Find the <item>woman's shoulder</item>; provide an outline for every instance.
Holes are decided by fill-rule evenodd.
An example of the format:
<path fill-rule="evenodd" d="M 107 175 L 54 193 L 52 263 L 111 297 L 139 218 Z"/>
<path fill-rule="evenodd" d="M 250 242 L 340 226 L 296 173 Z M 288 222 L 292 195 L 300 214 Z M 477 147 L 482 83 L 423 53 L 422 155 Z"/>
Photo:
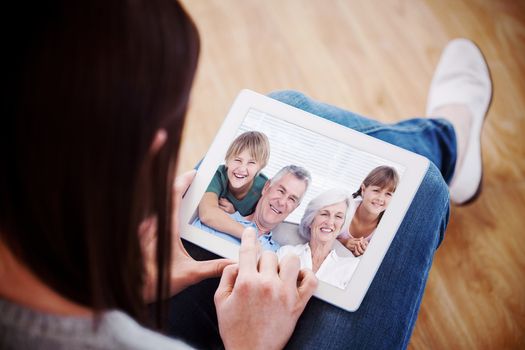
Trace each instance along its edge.
<path fill-rule="evenodd" d="M 192 349 L 190 346 L 178 340 L 170 338 L 140 325 L 128 315 L 120 311 L 111 311 L 105 313 L 102 319 L 101 326 L 106 327 L 106 331 L 111 337 L 116 348 L 135 350 L 158 349 Z"/>
<path fill-rule="evenodd" d="M 0 338 L 0 348 L 74 349 L 103 349 L 114 348 L 131 350 L 160 349 L 191 349 L 188 345 L 145 328 L 121 311 L 108 311 L 101 313 L 98 323 L 91 317 L 86 317 L 55 315 L 37 311 L 6 300 L 0 299 L 0 334 L 5 335 Z"/>

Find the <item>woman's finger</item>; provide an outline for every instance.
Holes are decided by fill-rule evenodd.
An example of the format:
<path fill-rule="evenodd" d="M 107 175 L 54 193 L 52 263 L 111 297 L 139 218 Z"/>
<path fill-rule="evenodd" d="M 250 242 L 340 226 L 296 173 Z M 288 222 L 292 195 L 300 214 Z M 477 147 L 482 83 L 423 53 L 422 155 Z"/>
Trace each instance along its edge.
<path fill-rule="evenodd" d="M 277 256 L 274 252 L 268 251 L 263 251 L 259 259 L 258 264 L 258 269 L 260 273 L 266 276 L 276 276 L 278 272 L 278 261 Z"/>
<path fill-rule="evenodd" d="M 302 312 L 308 301 L 311 297 L 315 291 L 318 285 L 318 280 L 312 270 L 308 269 L 300 269 L 297 282 L 298 284 L 297 290 L 302 304 L 302 309 L 299 311 Z"/>
<path fill-rule="evenodd" d="M 182 198 L 194 179 L 196 174 L 196 170 L 190 170 L 176 177 L 174 187 L 176 197 Z"/>
<path fill-rule="evenodd" d="M 225 268 L 230 265 L 234 264 L 234 261 L 227 259 L 213 259 L 215 260 L 196 261 L 196 267 L 194 272 L 198 277 L 199 281 L 209 278 L 217 277 L 222 275 Z"/>
<path fill-rule="evenodd" d="M 225 268 L 233 263 L 233 261 L 226 259 L 218 259 L 206 261 L 196 261 L 189 256 L 185 256 L 178 254 L 172 262 L 170 282 L 170 291 L 171 295 L 175 295 L 186 288 L 207 278 L 220 276 L 222 272 Z"/>
<path fill-rule="evenodd" d="M 229 265 L 224 268 L 222 276 L 218 287 L 215 293 L 215 303 L 220 301 L 227 297 L 232 293 L 235 283 L 237 277 L 239 272 L 239 267 L 236 263 L 232 265 Z"/>
<path fill-rule="evenodd" d="M 279 267 L 279 276 L 285 285 L 286 284 L 289 288 L 295 288 L 297 285 L 299 275 L 300 267 L 300 261 L 297 255 L 293 254 L 287 254 L 280 260 Z"/>
<path fill-rule="evenodd" d="M 241 241 L 241 245 L 239 251 L 239 275 L 242 276 L 244 275 L 251 276 L 257 272 L 257 246 L 256 233 L 253 228 L 249 227 L 244 230 L 242 236 Z"/>
<path fill-rule="evenodd" d="M 179 237 L 179 211 L 182 198 L 185 193 L 193 180 L 196 173 L 195 169 L 190 171 L 186 172 L 181 175 L 176 177 L 175 182 L 173 186 L 173 197 L 172 201 L 173 205 L 173 213 L 172 228 L 174 237 Z M 179 245 L 182 246 L 182 244 Z"/>

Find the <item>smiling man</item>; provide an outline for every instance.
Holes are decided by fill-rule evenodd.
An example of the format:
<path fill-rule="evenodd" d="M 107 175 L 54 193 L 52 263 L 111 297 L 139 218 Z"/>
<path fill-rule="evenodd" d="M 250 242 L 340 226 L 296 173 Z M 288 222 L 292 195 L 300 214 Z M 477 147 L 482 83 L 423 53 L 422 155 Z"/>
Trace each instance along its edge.
<path fill-rule="evenodd" d="M 286 217 L 298 207 L 311 181 L 310 173 L 306 169 L 292 164 L 281 169 L 271 180 L 267 181 L 262 190 L 262 194 L 253 213 L 247 216 L 243 216 L 238 212 L 230 214 L 231 218 L 245 227 L 254 227 L 258 233 L 258 239 L 264 249 L 275 251 L 279 248 L 279 244 L 272 239 L 272 230 L 278 225 L 283 222 Z M 192 225 L 234 243 L 241 244 L 238 238 L 205 225 L 198 217 Z"/>

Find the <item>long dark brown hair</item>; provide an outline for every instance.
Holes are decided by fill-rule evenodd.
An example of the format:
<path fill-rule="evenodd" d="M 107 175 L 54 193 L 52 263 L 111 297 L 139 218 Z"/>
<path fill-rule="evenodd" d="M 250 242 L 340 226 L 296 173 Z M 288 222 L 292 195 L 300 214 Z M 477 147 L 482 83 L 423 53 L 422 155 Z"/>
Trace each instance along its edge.
<path fill-rule="evenodd" d="M 140 222 L 149 215 L 156 215 L 158 220 L 157 267 L 159 274 L 157 296 L 161 299 L 167 295 L 171 251 L 172 197 L 171 193 L 177 156 L 190 90 L 198 59 L 199 43 L 197 30 L 183 8 L 174 0 L 72 1 L 36 1 L 30 9 L 21 8 L 3 9 L 23 27 L 20 34 L 4 43 L 7 96 L 0 129 L 0 237 L 18 257 L 44 282 L 66 298 L 97 310 L 118 308 L 141 320 L 146 313 L 143 299 L 144 267 L 137 231 Z M 167 130 L 167 143 L 155 157 L 148 150 L 159 128 Z"/>

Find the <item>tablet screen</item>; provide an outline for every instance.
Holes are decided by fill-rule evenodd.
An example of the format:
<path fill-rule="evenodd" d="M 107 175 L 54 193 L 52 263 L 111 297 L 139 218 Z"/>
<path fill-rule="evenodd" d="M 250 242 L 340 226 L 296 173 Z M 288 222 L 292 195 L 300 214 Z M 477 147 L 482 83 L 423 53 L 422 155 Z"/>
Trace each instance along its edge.
<path fill-rule="evenodd" d="M 272 230 L 273 235 L 272 239 L 281 247 L 302 245 L 308 242 L 298 232 L 300 222 L 310 201 L 328 190 L 335 189 L 342 189 L 356 196 L 354 200 L 358 207 L 362 197 L 356 194 L 365 178 L 375 169 L 381 166 L 387 166 L 394 169 L 400 178 L 406 168 L 400 164 L 362 150 L 357 147 L 341 142 L 330 137 L 283 120 L 256 109 L 250 108 L 235 135 L 234 139 L 248 131 L 257 131 L 263 133 L 268 139 L 270 148 L 268 164 L 260 171 L 266 178 L 271 179 L 284 167 L 291 165 L 299 166 L 307 170 L 311 175 L 312 179 L 299 205 Z M 334 259 L 338 259 L 339 263 L 325 263 L 319 276 L 321 280 L 338 288 L 345 288 L 361 259 L 360 255 L 356 256 L 344 246 L 334 242 Z M 222 238 L 234 244 L 239 244 L 238 240 L 232 238 L 228 233 L 202 223 L 197 210 L 190 224 L 208 233 Z M 341 259 L 353 260 L 350 268 L 341 268 Z M 352 220 L 353 210 L 345 219 L 347 224 Z M 232 213 L 232 217 L 238 220 L 243 215 Z M 367 243 L 373 239 L 373 232 L 367 237 Z M 210 182 L 207 190 L 211 191 L 213 186 Z M 348 231 L 348 225 L 344 225 L 344 229 Z M 336 274 L 346 274 L 337 278 Z M 383 203 L 386 211 L 388 205 Z M 222 161 L 220 167 L 226 165 Z"/>

